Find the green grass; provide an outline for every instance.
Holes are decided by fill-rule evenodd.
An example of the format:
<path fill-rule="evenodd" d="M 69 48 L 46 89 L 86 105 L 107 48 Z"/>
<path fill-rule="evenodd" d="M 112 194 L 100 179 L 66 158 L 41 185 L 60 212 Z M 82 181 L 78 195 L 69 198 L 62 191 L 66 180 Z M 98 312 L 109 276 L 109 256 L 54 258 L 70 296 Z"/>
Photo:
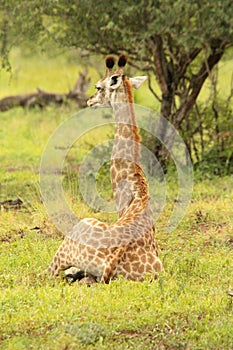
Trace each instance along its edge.
<path fill-rule="evenodd" d="M 232 220 L 233 178 L 229 176 L 220 178 L 213 177 L 200 180 L 200 175 L 195 183 L 193 198 L 185 217 L 175 231 L 168 233 L 165 228 L 174 204 L 176 189 L 175 180 L 168 181 L 169 190 L 165 208 L 156 224 L 160 255 L 166 270 L 157 281 L 140 283 L 120 279 L 113 281 L 108 285 L 93 285 L 89 288 L 83 285 L 68 285 L 62 278 L 52 279 L 42 272 L 47 268 L 62 240 L 62 236 L 51 223 L 41 202 L 38 174 L 41 154 L 50 135 L 59 124 L 75 113 L 75 106 L 58 108 L 50 107 L 44 110 L 24 110 L 20 108 L 1 114 L 0 135 L 0 202 L 10 199 L 20 198 L 23 202 L 22 208 L 13 208 L 1 206 L 0 217 L 0 278 L 0 348 L 5 350 L 32 349 L 58 350 L 63 349 L 193 349 L 223 349 L 233 349 L 232 322 L 233 299 L 225 293 L 233 288 L 232 272 L 233 252 L 233 225 Z M 67 196 L 76 213 L 81 217 L 92 216 L 108 221 L 114 220 L 114 215 L 94 212 L 80 199 L 73 183 L 67 186 Z M 81 154 L 75 151 L 69 155 L 67 165 L 71 167 L 66 178 L 71 181 L 75 176 L 74 170 L 91 145 L 106 136 L 97 130 L 96 134 L 88 135 L 81 140 Z M 55 91 L 57 86 L 55 80 L 51 84 L 43 87 Z M 101 192 L 107 186 L 101 186 Z"/>
<path fill-rule="evenodd" d="M 45 91 L 60 92 L 68 92 L 74 85 L 79 73 L 82 69 L 82 67 L 76 64 L 72 63 L 67 64 L 67 58 L 63 55 L 56 56 L 56 52 L 53 56 L 52 52 L 49 57 L 43 53 L 34 55 L 25 53 L 23 49 L 18 48 L 13 50 L 10 55 L 11 71 L 7 73 L 3 70 L 0 71 L 1 82 L 0 83 L 0 97 L 4 97 L 10 94 L 14 94 L 29 93 L 35 91 L 39 87 Z"/>

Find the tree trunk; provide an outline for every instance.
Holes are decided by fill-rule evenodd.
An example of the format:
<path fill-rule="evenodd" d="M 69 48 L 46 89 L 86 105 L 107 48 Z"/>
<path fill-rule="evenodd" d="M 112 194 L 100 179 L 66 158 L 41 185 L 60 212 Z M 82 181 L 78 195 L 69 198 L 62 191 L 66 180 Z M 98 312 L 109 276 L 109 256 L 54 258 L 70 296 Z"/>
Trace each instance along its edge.
<path fill-rule="evenodd" d="M 210 52 L 208 57 L 201 65 L 199 71 L 184 82 L 187 70 L 191 63 L 198 55 L 203 50 L 199 49 L 194 50 L 188 54 L 184 52 L 174 59 L 172 57 L 168 60 L 163 46 L 163 42 L 161 37 L 157 35 L 151 39 L 151 47 L 153 58 L 153 62 L 156 76 L 162 95 L 160 112 L 162 117 L 157 124 L 158 131 L 157 129 L 158 140 L 155 144 L 154 153 L 159 160 L 161 165 L 164 166 L 166 172 L 166 165 L 173 146 L 175 134 L 171 129 L 167 130 L 166 123 L 163 118 L 169 120 L 177 130 L 181 130 L 181 125 L 183 121 L 189 114 L 196 102 L 197 98 L 204 83 L 214 67 L 220 60 L 223 55 L 226 43 L 220 40 L 216 40 L 212 43 Z M 179 101 L 178 106 L 176 106 L 177 101 Z"/>

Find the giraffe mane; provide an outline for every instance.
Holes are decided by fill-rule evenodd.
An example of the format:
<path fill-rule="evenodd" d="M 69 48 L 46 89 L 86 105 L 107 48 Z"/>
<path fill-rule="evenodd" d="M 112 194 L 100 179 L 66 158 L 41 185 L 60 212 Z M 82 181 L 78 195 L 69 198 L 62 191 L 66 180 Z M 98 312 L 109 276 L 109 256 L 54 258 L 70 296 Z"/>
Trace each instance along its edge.
<path fill-rule="evenodd" d="M 135 167 L 135 171 L 134 176 L 138 178 L 138 181 L 140 186 L 141 196 L 144 197 L 145 195 L 148 196 L 148 187 L 144 178 L 141 166 L 138 164 L 138 160 L 140 156 L 140 146 L 141 138 L 138 131 L 138 127 L 136 123 L 136 119 L 134 110 L 133 105 L 133 95 L 132 86 L 129 79 L 125 78 L 124 80 L 124 84 L 128 97 L 129 106 L 131 115 L 132 117 L 133 124 L 132 125 L 132 131 L 134 135 L 134 153 Z"/>
<path fill-rule="evenodd" d="M 132 128 L 134 135 L 134 141 L 140 144 L 141 138 L 138 132 L 138 128 L 136 123 L 136 119 L 133 107 L 134 100 L 133 99 L 133 95 L 132 86 L 129 79 L 125 78 L 124 81 L 124 83 L 128 97 L 128 101 L 130 106 L 130 112 L 132 116 L 133 124 L 132 123 Z M 139 154 L 136 155 L 139 156 Z"/>

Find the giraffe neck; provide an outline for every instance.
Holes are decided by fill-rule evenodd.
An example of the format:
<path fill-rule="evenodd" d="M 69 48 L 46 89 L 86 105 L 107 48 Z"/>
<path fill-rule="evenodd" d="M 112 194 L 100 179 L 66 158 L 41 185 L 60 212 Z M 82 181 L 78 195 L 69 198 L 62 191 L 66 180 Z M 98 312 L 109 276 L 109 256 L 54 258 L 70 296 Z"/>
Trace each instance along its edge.
<path fill-rule="evenodd" d="M 140 152 L 140 136 L 138 132 L 138 128 L 136 122 L 134 110 L 133 97 L 130 83 L 128 80 L 124 80 L 124 84 L 121 90 L 117 94 L 113 108 L 115 116 L 115 133 L 114 144 L 112 152 L 110 173 L 113 190 L 119 217 L 120 218 L 135 198 L 140 199 L 146 196 L 148 197 L 148 188 L 141 168 L 139 164 Z"/>

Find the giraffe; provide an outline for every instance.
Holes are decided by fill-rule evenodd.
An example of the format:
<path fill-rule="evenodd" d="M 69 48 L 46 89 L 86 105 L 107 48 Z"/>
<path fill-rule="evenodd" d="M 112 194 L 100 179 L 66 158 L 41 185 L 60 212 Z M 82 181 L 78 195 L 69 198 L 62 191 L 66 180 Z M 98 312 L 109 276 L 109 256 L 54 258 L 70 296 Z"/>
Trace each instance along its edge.
<path fill-rule="evenodd" d="M 147 77 L 127 78 L 122 71 L 126 63 L 126 57 L 121 55 L 118 62 L 118 69 L 113 73 L 114 60 L 111 56 L 106 59 L 106 65 L 107 69 L 105 77 L 96 84 L 97 91 L 88 101 L 88 105 L 93 108 L 102 107 L 113 107 L 116 121 L 115 134 L 115 140 L 113 148 L 111 166 L 111 179 L 118 212 L 118 220 L 113 224 L 107 224 L 91 218 L 87 218 L 80 221 L 65 238 L 57 252 L 48 270 L 56 277 L 61 270 L 65 270 L 72 266 L 81 270 L 76 274 L 77 279 L 83 278 L 84 272 L 95 277 L 98 282 L 106 283 L 112 278 L 118 275 L 122 275 L 128 279 L 143 281 L 146 273 L 152 272 L 156 278 L 158 271 L 163 270 L 163 265 L 158 257 L 156 240 L 154 234 L 153 214 L 150 207 L 148 189 L 142 170 L 138 162 L 140 150 L 140 139 L 137 128 L 133 106 L 132 86 L 138 88 Z"/>

